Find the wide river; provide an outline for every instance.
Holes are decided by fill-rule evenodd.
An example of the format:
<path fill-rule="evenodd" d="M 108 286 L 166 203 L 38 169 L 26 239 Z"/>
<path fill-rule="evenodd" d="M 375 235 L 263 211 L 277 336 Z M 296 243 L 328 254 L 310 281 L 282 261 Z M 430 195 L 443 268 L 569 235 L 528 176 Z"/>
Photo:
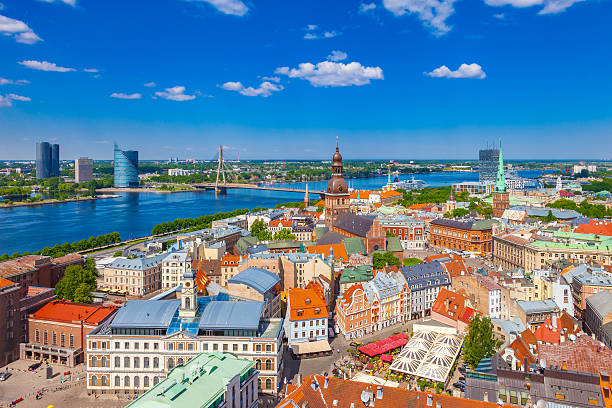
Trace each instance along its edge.
<path fill-rule="evenodd" d="M 180 218 L 194 217 L 224 211 L 229 211 L 240 208 L 272 207 L 279 203 L 293 201 L 303 201 L 303 195 L 294 193 L 251 190 L 230 190 L 216 199 L 213 191 L 201 191 L 167 194 L 145 193 L 121 193 L 118 198 L 60 204 L 51 204 L 33 207 L 0 208 L 0 254 L 17 252 L 34 251 L 57 243 L 72 242 L 98 235 L 117 231 L 123 239 L 139 237 L 150 234 L 153 226 L 159 223 Z M 442 173 L 418 174 L 414 178 L 424 180 L 429 187 L 445 186 L 457 182 L 478 180 L 478 172 L 446 172 Z M 370 178 L 349 180 L 349 186 L 358 189 L 379 189 L 387 182 L 387 177 L 374 177 Z M 327 181 L 307 183 L 310 190 L 324 190 Z M 522 177 L 536 177 L 541 173 L 537 171 L 518 172 Z M 299 189 L 305 188 L 305 182 L 279 185 Z M 405 174 L 401 179 L 410 179 Z"/>

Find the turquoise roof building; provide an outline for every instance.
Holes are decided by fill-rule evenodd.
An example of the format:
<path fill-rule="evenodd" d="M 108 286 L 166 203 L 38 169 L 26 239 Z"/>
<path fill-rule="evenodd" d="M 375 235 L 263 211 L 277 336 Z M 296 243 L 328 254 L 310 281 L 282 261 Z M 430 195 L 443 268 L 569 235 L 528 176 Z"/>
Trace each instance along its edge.
<path fill-rule="evenodd" d="M 237 358 L 231 354 L 223 353 L 202 353 L 193 358 L 183 366 L 178 366 L 168 373 L 167 377 L 127 406 L 131 408 L 175 408 L 179 407 L 200 408 L 221 408 L 235 406 L 240 402 L 241 407 L 253 407 L 257 405 L 258 394 L 256 362 Z"/>

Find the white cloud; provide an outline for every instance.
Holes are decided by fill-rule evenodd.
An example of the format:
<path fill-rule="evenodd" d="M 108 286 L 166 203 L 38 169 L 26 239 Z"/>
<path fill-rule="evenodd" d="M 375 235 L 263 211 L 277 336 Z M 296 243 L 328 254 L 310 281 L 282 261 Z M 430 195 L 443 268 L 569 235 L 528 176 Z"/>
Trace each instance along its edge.
<path fill-rule="evenodd" d="M 97 69 L 93 68 L 89 68 L 87 69 L 83 69 L 84 72 L 93 73 L 97 73 L 100 71 Z"/>
<path fill-rule="evenodd" d="M 202 1 L 210 4 L 214 7 L 219 11 L 225 14 L 233 15 L 237 16 L 241 16 L 245 15 L 248 11 L 248 7 L 240 0 L 192 0 L 195 1 Z"/>
<path fill-rule="evenodd" d="M 13 100 L 20 101 L 24 101 L 28 102 L 31 101 L 31 98 L 11 93 L 10 93 L 5 96 L 0 95 L 0 107 L 10 107 L 13 105 L 12 102 Z"/>
<path fill-rule="evenodd" d="M 497 7 L 506 6 L 512 6 L 516 8 L 525 8 L 535 6 L 543 6 L 543 8 L 537 13 L 542 15 L 549 14 L 555 14 L 563 12 L 574 4 L 585 0 L 485 0 L 485 3 L 491 6 Z"/>
<path fill-rule="evenodd" d="M 317 29 L 318 27 L 318 25 L 310 24 L 308 26 L 307 24 L 306 30 L 311 31 L 313 31 Z"/>
<path fill-rule="evenodd" d="M 62 72 L 66 72 L 75 71 L 75 68 L 69 68 L 58 66 L 54 63 L 44 61 L 27 60 L 19 62 L 19 64 L 32 69 L 45 71 Z"/>
<path fill-rule="evenodd" d="M 383 0 L 384 7 L 395 15 L 400 16 L 407 14 L 417 14 L 418 18 L 428 27 L 432 29 L 435 35 L 444 35 L 452 29 L 446 23 L 446 19 L 454 13 L 453 3 L 457 0 Z"/>
<path fill-rule="evenodd" d="M 20 85 L 29 84 L 30 82 L 31 81 L 25 80 L 11 80 L 4 78 L 0 77 L 0 85 Z"/>
<path fill-rule="evenodd" d="M 227 82 L 221 85 L 222 88 L 226 90 L 238 92 L 243 95 L 248 96 L 258 96 L 267 97 L 273 94 L 271 92 L 276 92 L 282 90 L 284 86 L 265 81 L 260 84 L 257 88 L 250 87 L 246 87 L 240 82 Z"/>
<path fill-rule="evenodd" d="M 501 13 L 499 14 L 494 14 L 493 17 L 502 20 L 500 19 L 505 19 L 505 14 Z"/>
<path fill-rule="evenodd" d="M 424 73 L 430 77 L 447 78 L 457 78 L 480 79 L 484 79 L 486 75 L 481 66 L 475 63 L 470 64 L 463 64 L 455 71 L 451 71 L 448 67 L 444 65 L 429 72 Z"/>
<path fill-rule="evenodd" d="M 141 99 L 142 95 L 139 93 L 135 93 L 129 94 L 118 92 L 120 93 L 115 92 L 110 95 L 110 97 L 114 98 L 131 100 L 136 99 Z"/>
<path fill-rule="evenodd" d="M 192 100 L 197 97 L 194 95 L 185 94 L 186 87 L 182 86 L 175 86 L 170 88 L 166 88 L 165 91 L 159 91 L 155 92 L 155 96 L 165 99 L 175 101 L 187 101 Z"/>
<path fill-rule="evenodd" d="M 338 35 L 339 34 L 335 31 L 328 31 L 324 33 L 324 37 L 327 38 L 332 38 Z"/>
<path fill-rule="evenodd" d="M 337 50 L 333 50 L 330 55 L 327 56 L 327 59 L 331 61 L 339 61 L 344 60 L 347 58 L 347 54 L 344 52 Z"/>
<path fill-rule="evenodd" d="M 306 33 L 303 38 L 306 39 L 316 39 L 318 38 L 317 35 L 310 33 Z"/>
<path fill-rule="evenodd" d="M 265 81 L 280 82 L 281 78 L 277 76 L 269 77 L 265 76 L 261 78 Z"/>
<path fill-rule="evenodd" d="M 98 144 L 108 144 L 111 142 L 108 140 L 96 140 L 95 143 Z"/>
<path fill-rule="evenodd" d="M 76 5 L 76 0 L 39 0 L 48 3 L 53 3 L 58 2 L 62 3 L 75 7 Z"/>
<path fill-rule="evenodd" d="M 384 79 L 381 67 L 365 67 L 357 62 L 353 62 L 346 64 L 338 62 L 323 61 L 315 65 L 311 63 L 299 63 L 298 68 L 278 67 L 274 73 L 286 75 L 292 78 L 299 78 L 307 80 L 315 87 L 326 86 L 330 86 L 334 87 L 341 86 L 349 86 L 353 85 L 360 86 L 369 84 L 371 80 Z"/>
<path fill-rule="evenodd" d="M 359 12 L 361 13 L 365 13 L 372 10 L 376 9 L 376 7 L 377 7 L 375 3 L 361 3 L 359 8 Z"/>
<path fill-rule="evenodd" d="M 147 87 L 155 87 L 156 85 L 156 83 L 154 82 L 147 82 L 149 83 L 145 83 L 144 86 Z"/>
<path fill-rule="evenodd" d="M 36 35 L 30 27 L 22 21 L 14 19 L 1 15 L 0 16 L 0 34 L 7 36 L 13 36 L 16 42 L 28 44 L 33 44 L 39 41 L 42 41 L 42 39 Z"/>

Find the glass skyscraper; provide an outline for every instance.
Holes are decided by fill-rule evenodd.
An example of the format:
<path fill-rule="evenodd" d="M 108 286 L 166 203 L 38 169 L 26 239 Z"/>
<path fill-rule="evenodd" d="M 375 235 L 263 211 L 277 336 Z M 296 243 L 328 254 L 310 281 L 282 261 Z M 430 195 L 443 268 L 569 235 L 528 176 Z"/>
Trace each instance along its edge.
<path fill-rule="evenodd" d="M 494 184 L 496 183 L 497 172 L 499 157 L 499 149 L 483 149 L 479 151 L 479 181 L 482 182 Z"/>
<path fill-rule="evenodd" d="M 114 149 L 114 186 L 117 188 L 130 188 L 139 187 L 138 170 L 138 151 L 127 150 L 125 151 L 120 149 L 115 142 Z"/>
<path fill-rule="evenodd" d="M 59 169 L 59 144 L 50 144 L 47 142 L 36 142 L 36 179 L 45 179 L 51 177 L 59 177 L 60 174 Z"/>

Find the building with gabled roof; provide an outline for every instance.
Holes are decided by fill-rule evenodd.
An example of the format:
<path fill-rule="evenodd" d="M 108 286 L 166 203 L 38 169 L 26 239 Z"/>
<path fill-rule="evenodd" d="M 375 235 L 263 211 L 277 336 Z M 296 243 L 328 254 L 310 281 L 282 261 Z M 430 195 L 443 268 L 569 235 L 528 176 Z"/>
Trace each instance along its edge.
<path fill-rule="evenodd" d="M 327 342 L 328 335 L 327 331 L 329 314 L 327 309 L 327 305 L 321 292 L 310 288 L 292 288 L 288 290 L 287 301 L 287 308 L 285 320 L 285 329 L 289 346 L 304 342 L 317 342 L 322 341 Z"/>
<path fill-rule="evenodd" d="M 469 306 L 469 300 L 465 297 L 442 287 L 439 292 L 431 311 L 431 318 L 435 320 L 453 327 L 460 333 L 463 333 L 477 312 L 476 310 Z"/>
<path fill-rule="evenodd" d="M 367 252 L 370 253 L 380 250 L 386 250 L 386 234 L 377 218 L 361 216 L 349 212 L 340 214 L 334 223 L 332 229 L 336 232 L 346 237 L 360 238 L 364 239 Z"/>
<path fill-rule="evenodd" d="M 125 293 L 134 296 L 144 296 L 162 288 L 162 262 L 169 255 L 164 253 L 152 257 L 136 258 L 131 259 L 123 257 L 119 257 L 114 260 L 104 268 L 104 287 L 112 291 Z"/>
<path fill-rule="evenodd" d="M 441 263 L 434 261 L 434 262 L 409 266 L 400 268 L 410 292 L 411 317 L 416 318 L 429 315 L 432 307 L 436 299 L 441 288 L 451 289 L 451 279 L 447 271 L 443 268 Z"/>

